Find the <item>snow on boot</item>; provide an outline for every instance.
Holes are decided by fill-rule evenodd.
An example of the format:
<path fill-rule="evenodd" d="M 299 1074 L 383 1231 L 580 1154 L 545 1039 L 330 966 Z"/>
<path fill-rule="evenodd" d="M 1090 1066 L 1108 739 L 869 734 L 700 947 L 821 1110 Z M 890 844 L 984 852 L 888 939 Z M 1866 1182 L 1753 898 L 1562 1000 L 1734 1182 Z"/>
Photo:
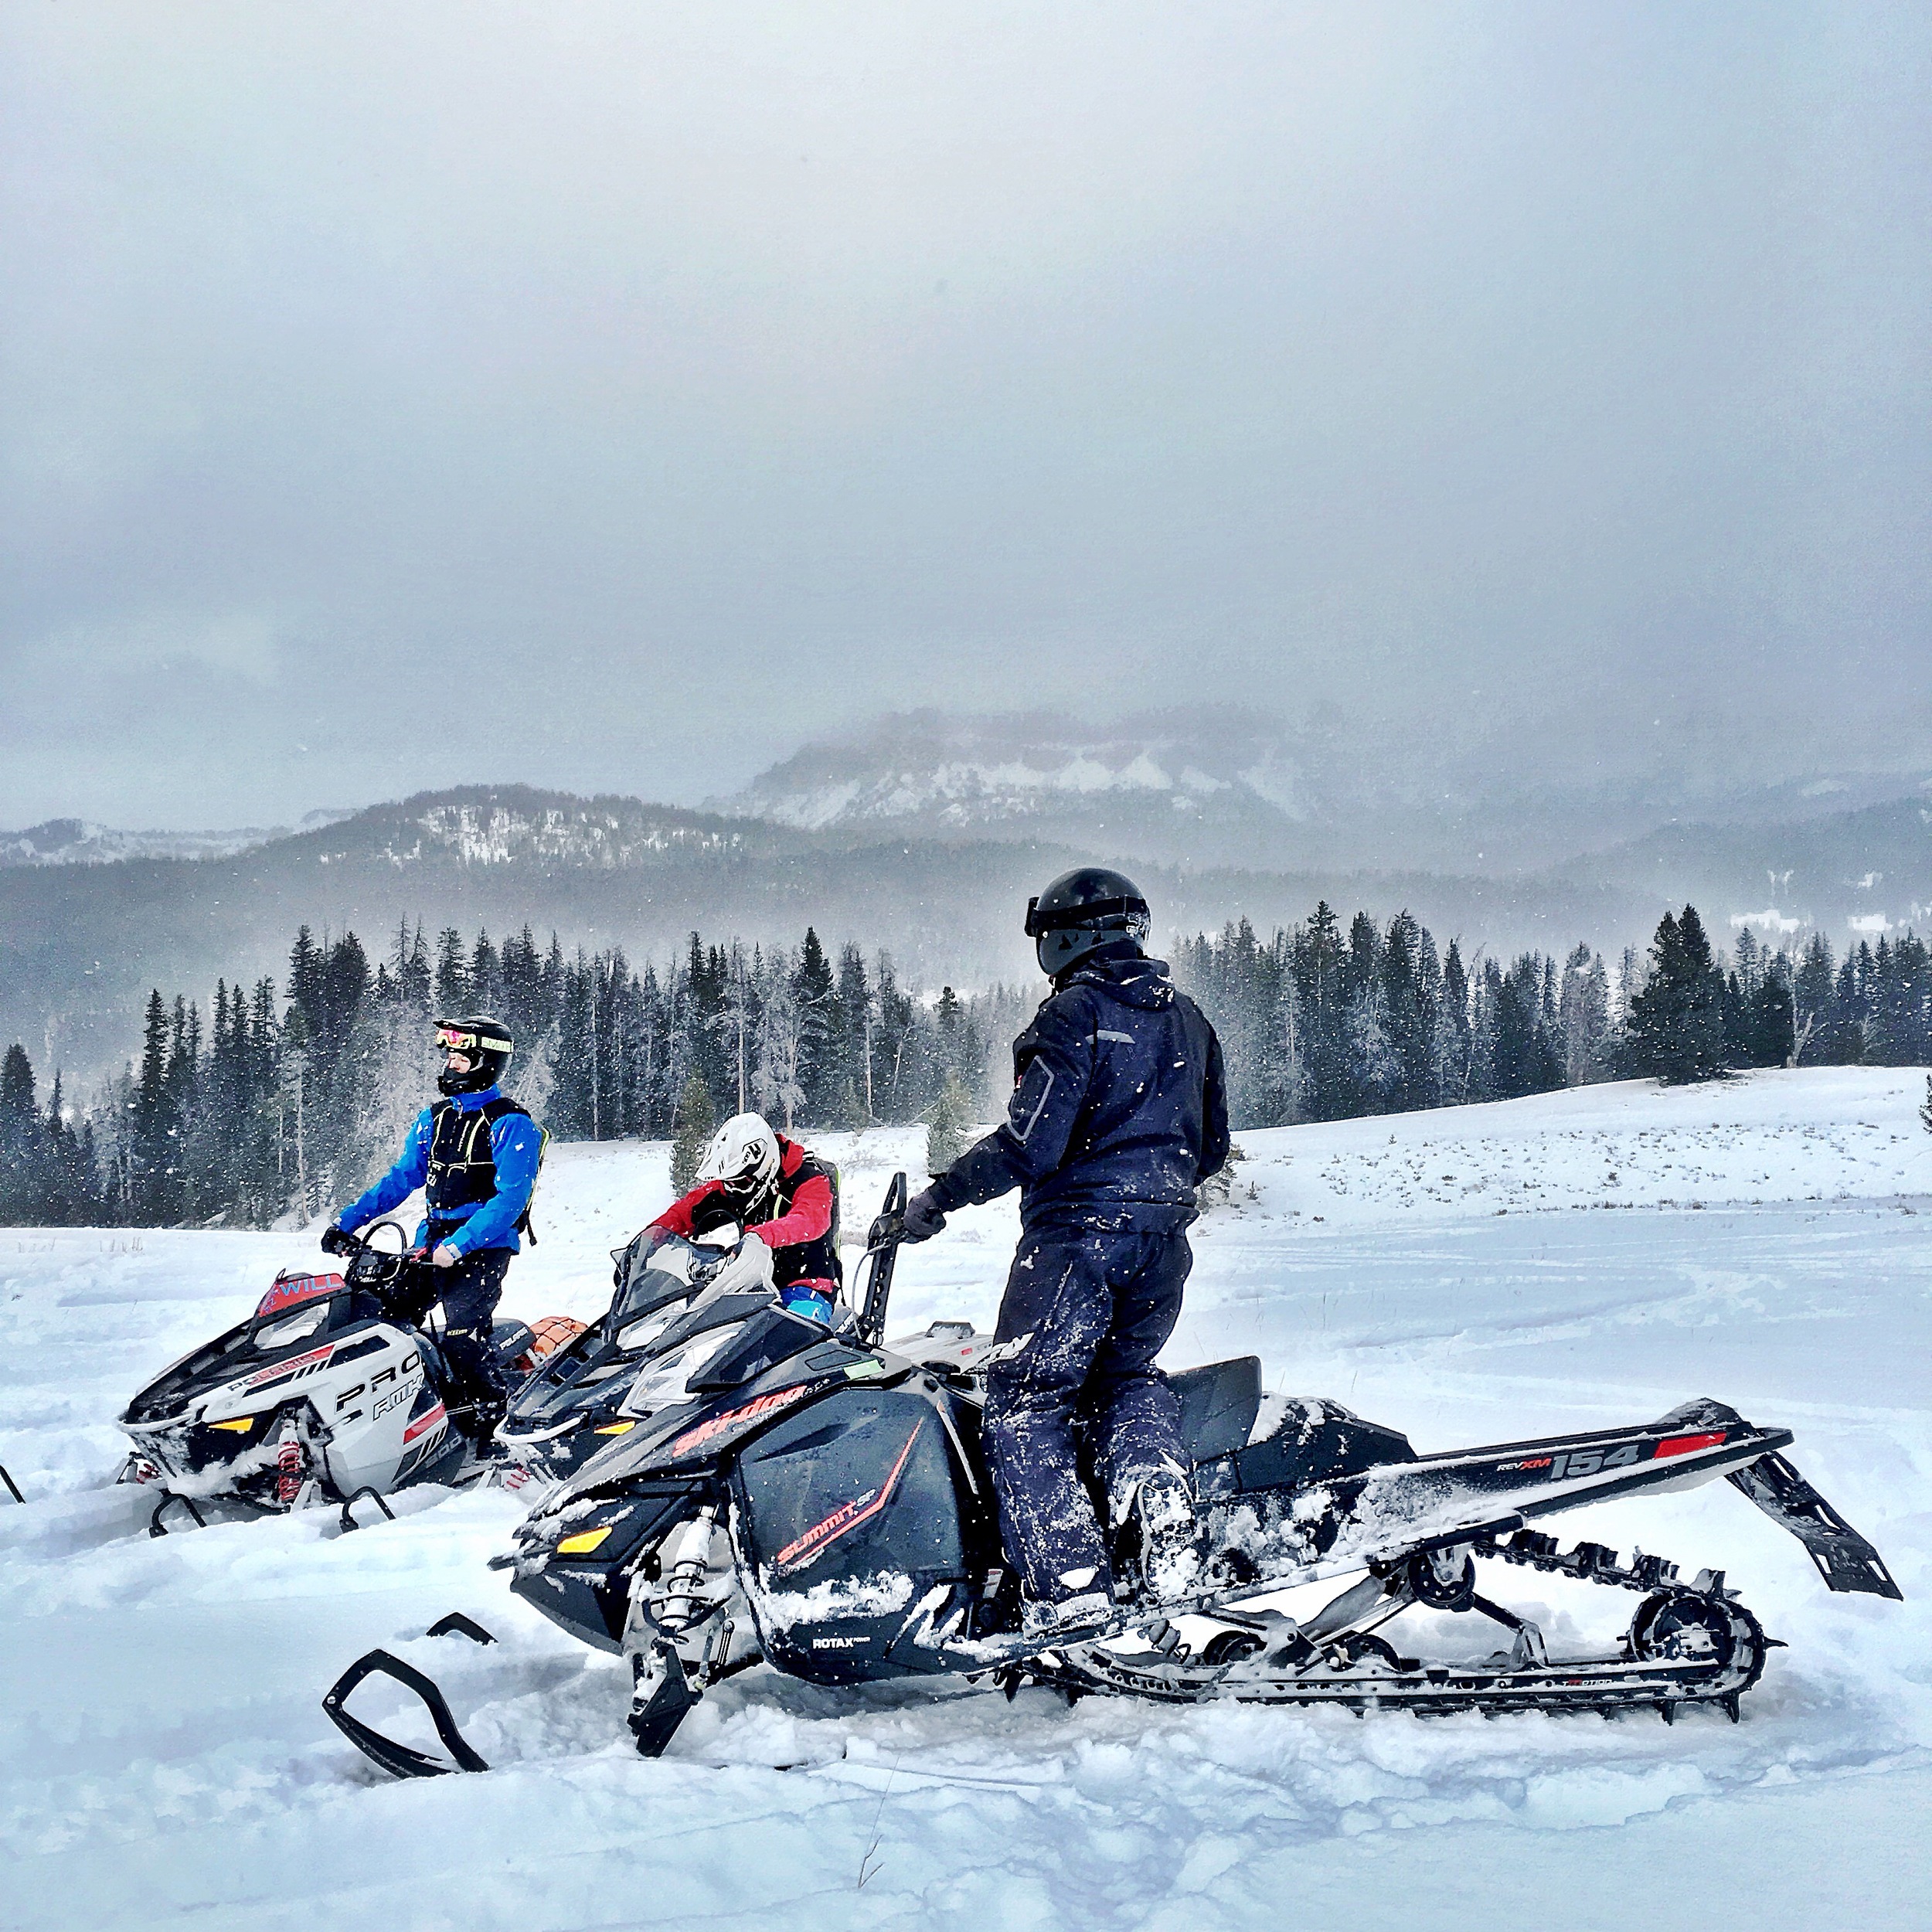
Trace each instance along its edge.
<path fill-rule="evenodd" d="M 1115 1607 L 1109 1591 L 1094 1590 L 1053 1601 L 1027 1599 L 1022 1606 L 1022 1631 L 1026 1640 L 1045 1644 L 1087 1632 L 1106 1623 L 1114 1614 Z"/>
<path fill-rule="evenodd" d="M 1180 1475 L 1164 1472 L 1146 1478 L 1138 1485 L 1134 1505 L 1140 1529 L 1144 1596 L 1154 1602 L 1175 1602 L 1187 1598 L 1199 1589 L 1202 1570 L 1196 1516 L 1189 1485 Z"/>

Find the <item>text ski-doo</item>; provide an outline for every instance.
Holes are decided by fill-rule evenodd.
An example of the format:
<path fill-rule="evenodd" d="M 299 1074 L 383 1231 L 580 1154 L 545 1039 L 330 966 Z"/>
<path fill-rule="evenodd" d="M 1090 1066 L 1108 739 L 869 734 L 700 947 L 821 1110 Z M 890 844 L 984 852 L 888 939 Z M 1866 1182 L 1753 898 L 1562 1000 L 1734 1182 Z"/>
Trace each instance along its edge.
<path fill-rule="evenodd" d="M 759 1662 L 823 1685 L 957 1672 L 1012 1690 L 1031 1681 L 1080 1693 L 1453 1710 L 1679 1709 L 1712 1703 L 1734 1717 L 1771 1644 L 1719 1571 L 1685 1578 L 1666 1560 L 1583 1542 L 1566 1551 L 1536 1523 L 1566 1509 L 1726 1478 L 1803 1543 L 1831 1590 L 1900 1596 L 1880 1556 L 1784 1458 L 1792 1436 L 1702 1400 L 1647 1424 L 1421 1457 L 1403 1436 L 1325 1400 L 1264 1400 L 1259 1359 L 1247 1356 L 1175 1374 L 1197 1497 L 1200 1585 L 1184 1599 L 1152 1602 L 1142 1594 L 1131 1522 L 1118 1554 L 1118 1605 L 1110 1619 L 1049 1640 L 1022 1634 L 1016 1580 L 1002 1551 L 978 1429 L 985 1342 L 964 1324 L 938 1324 L 914 1349 L 880 1345 L 904 1192 L 900 1176 L 872 1231 L 863 1311 L 843 1335 L 763 1302 L 723 1322 L 697 1308 L 657 1338 L 624 1407 L 632 1427 L 588 1459 L 519 1526 L 509 1566 L 515 1591 L 581 1641 L 631 1658 L 635 1689 L 629 1721 L 641 1752 L 657 1755 L 706 1687 Z M 1635 1593 L 1640 1600 L 1621 1643 L 1591 1655 L 1553 1658 L 1536 1625 L 1477 1591 L 1478 1564 L 1495 1560 Z M 355 1664 L 324 1700 L 331 1718 L 374 1760 L 402 1775 L 482 1767 L 467 1743 L 444 1761 L 383 1737 L 343 1708 L 347 1694 L 372 1672 L 393 1676 L 423 1696 L 447 1745 L 461 1733 L 430 1680 L 380 1651 Z M 1379 1631 L 1409 1607 L 1475 1613 L 1501 1627 L 1507 1648 L 1475 1665 L 1405 1656 Z M 1270 1591 L 1364 1572 L 1304 1622 L 1255 1603 Z"/>
<path fill-rule="evenodd" d="M 403 1231 L 386 1222 L 356 1244 L 342 1273 L 282 1272 L 246 1321 L 174 1363 L 137 1394 L 119 1421 L 134 1444 L 120 1480 L 153 1485 L 158 1497 L 149 1524 L 152 1535 L 224 1517 L 281 1513 L 321 1503 L 341 1506 L 344 1528 L 354 1527 L 352 1504 L 388 1494 L 423 1482 L 454 1483 L 481 1471 L 450 1411 L 448 1373 L 427 1313 L 436 1295 L 435 1271 L 419 1253 L 403 1251 Z M 492 1341 L 512 1387 L 539 1361 L 546 1342 L 522 1321 L 496 1321 Z M 577 1325 L 553 1320 L 538 1325 L 552 1334 Z M 393 1243 L 376 1242 L 378 1230 L 394 1236 Z"/>

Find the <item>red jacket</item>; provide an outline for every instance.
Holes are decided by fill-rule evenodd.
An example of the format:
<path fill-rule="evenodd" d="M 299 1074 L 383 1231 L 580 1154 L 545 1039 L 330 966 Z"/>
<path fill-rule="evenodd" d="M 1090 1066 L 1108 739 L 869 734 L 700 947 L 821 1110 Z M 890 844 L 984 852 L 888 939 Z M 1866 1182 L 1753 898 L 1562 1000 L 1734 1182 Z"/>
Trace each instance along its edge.
<path fill-rule="evenodd" d="M 801 1145 L 778 1134 L 779 1172 L 753 1204 L 745 1232 L 757 1235 L 773 1251 L 774 1285 L 782 1287 L 806 1282 L 829 1295 L 835 1293 L 843 1278 L 836 1247 L 838 1205 L 832 1171 Z M 686 1238 L 697 1238 L 739 1218 L 722 1182 L 705 1182 L 667 1208 L 651 1225 Z"/>

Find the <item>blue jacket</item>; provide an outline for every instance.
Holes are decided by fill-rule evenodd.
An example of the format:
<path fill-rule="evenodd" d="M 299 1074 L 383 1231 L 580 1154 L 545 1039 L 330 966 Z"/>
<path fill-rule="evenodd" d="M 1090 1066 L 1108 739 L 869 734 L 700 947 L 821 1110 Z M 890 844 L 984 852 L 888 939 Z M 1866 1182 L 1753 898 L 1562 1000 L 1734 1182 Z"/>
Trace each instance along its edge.
<path fill-rule="evenodd" d="M 1017 1185 L 1022 1189 L 1022 1223 L 1149 1228 L 1184 1226 L 1194 1218 L 1196 1186 L 1223 1165 L 1230 1145 L 1222 1053 L 1213 1027 L 1195 1003 L 1171 986 L 1165 964 L 1134 954 L 1089 958 L 1043 1004 L 1014 1046 L 1015 1085 L 1005 1121 L 933 1182 L 930 1191 L 943 1210 L 992 1199 Z"/>
<path fill-rule="evenodd" d="M 492 1122 L 489 1133 L 498 1184 L 492 1196 L 461 1211 L 461 1223 L 446 1239 L 461 1256 L 485 1249 L 520 1250 L 515 1225 L 529 1202 L 543 1148 L 540 1131 L 527 1115 L 512 1113 Z M 412 1124 L 399 1158 L 389 1172 L 337 1216 L 337 1225 L 352 1233 L 400 1204 L 427 1181 L 434 1108 L 426 1107 Z M 456 1095 L 452 1102 L 460 1113 L 473 1113 L 499 1097 L 494 1085 L 483 1092 Z M 428 1222 L 420 1223 L 415 1238 L 420 1246 L 427 1237 Z"/>

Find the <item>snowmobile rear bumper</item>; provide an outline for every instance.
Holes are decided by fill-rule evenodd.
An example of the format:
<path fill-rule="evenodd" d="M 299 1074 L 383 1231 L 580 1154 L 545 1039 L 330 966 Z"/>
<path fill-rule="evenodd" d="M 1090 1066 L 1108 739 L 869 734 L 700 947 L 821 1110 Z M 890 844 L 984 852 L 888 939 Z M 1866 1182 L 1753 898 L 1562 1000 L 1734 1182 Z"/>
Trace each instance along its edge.
<path fill-rule="evenodd" d="M 1762 1510 L 1803 1543 L 1832 1591 L 1867 1594 L 1894 1600 L 1903 1600 L 1903 1594 L 1873 1546 L 1852 1527 L 1788 1461 L 1776 1453 L 1766 1453 L 1743 1468 L 1729 1472 L 1727 1479 Z"/>

